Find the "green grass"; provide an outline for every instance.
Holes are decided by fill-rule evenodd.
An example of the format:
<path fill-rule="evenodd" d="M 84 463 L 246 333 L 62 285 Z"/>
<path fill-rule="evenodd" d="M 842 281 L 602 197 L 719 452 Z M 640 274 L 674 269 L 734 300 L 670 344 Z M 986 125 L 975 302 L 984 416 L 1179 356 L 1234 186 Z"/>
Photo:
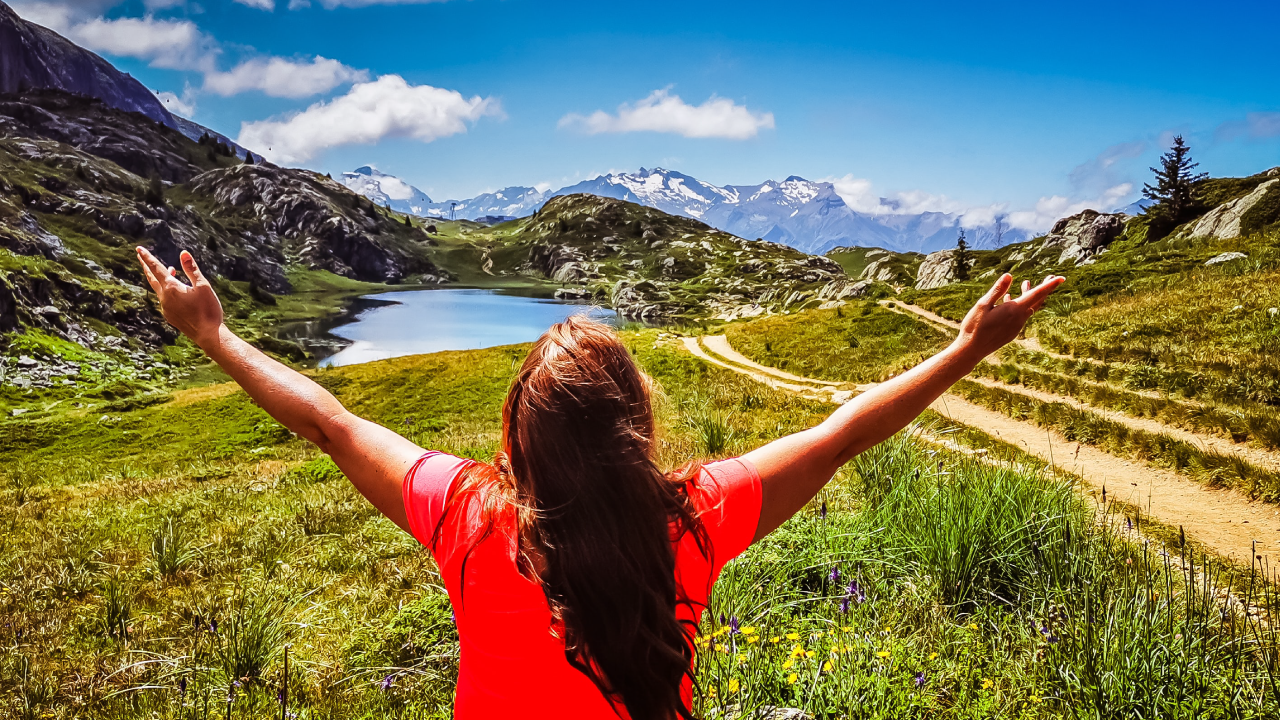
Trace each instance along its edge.
<path fill-rule="evenodd" d="M 730 324 L 725 327 L 725 333 L 734 349 L 756 362 L 804 376 L 843 382 L 878 382 L 912 367 L 945 347 L 951 340 L 944 333 L 917 319 L 884 309 L 872 301 L 854 301 L 842 307 L 826 310 L 815 310 Z"/>
<path fill-rule="evenodd" d="M 105 420 L 96 413 L 0 424 L 0 458 L 10 482 L 0 499 L 0 689 L 4 712 L 68 718 L 244 718 L 277 716 L 287 651 L 289 709 L 307 718 L 448 717 L 458 644 L 438 575 L 427 553 L 366 503 L 328 460 L 272 423 L 238 391 L 215 386 L 177 392 L 164 404 L 123 410 Z M 818 716 L 1000 718 L 1184 714 L 1192 706 L 1220 715 L 1265 717 L 1277 707 L 1263 670 L 1276 642 L 1256 620 L 1185 611 L 1196 591 L 1161 592 L 1154 604 L 1136 590 L 1178 582 L 1168 569 L 1093 521 L 1092 511 L 1064 479 L 1041 474 L 1015 450 L 971 430 L 934 429 L 983 447 L 975 458 L 941 452 L 905 434 L 858 459 L 806 510 L 727 567 L 701 631 L 698 709 L 792 705 Z M 395 428 L 421 444 L 484 459 L 497 449 L 501 401 L 527 345 L 403 358 L 313 373 L 355 411 Z M 816 422 L 830 409 L 702 363 L 653 330 L 626 333 L 625 342 L 659 386 L 660 462 L 670 468 L 690 459 L 733 455 Z M 1188 706 L 1125 689 L 1154 682 L 1178 689 Z M 1101 639 L 1088 634 L 1096 623 L 1118 631 Z M 1126 655 L 1124 637 L 1147 639 Z"/>

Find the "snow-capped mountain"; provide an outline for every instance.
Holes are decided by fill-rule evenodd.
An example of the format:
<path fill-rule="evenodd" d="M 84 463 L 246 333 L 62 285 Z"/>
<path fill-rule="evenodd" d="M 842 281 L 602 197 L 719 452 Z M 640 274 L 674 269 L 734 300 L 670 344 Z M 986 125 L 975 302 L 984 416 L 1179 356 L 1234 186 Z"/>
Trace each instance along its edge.
<path fill-rule="evenodd" d="M 346 187 L 359 194 L 363 195 L 379 205 L 388 205 L 397 212 L 423 216 L 428 215 L 432 202 L 431 198 L 421 191 L 396 177 L 385 174 L 370 166 L 363 166 L 352 171 L 343 173 L 341 181 Z"/>
<path fill-rule="evenodd" d="M 347 186 L 382 204 L 389 200 L 393 209 L 414 214 L 472 219 L 488 216 L 523 217 L 538 209 L 553 196 L 584 193 L 644 204 L 671 214 L 694 218 L 741 237 L 779 242 L 810 253 L 822 253 L 839 246 L 875 246 L 892 250 L 929 252 L 954 246 L 961 227 L 959 214 L 932 212 L 912 214 L 858 212 L 847 205 L 832 183 L 809 181 L 797 176 L 753 185 L 717 186 L 675 171 L 641 168 L 637 173 L 610 173 L 550 192 L 524 187 L 514 187 L 464 200 L 431 202 L 426 195 L 397 179 L 366 167 L 343 175 Z M 1004 226 L 965 227 L 971 247 L 988 248 L 1028 239 L 1025 232 Z M 386 191 L 391 186 L 420 195 L 425 202 L 397 205 L 395 194 Z"/>

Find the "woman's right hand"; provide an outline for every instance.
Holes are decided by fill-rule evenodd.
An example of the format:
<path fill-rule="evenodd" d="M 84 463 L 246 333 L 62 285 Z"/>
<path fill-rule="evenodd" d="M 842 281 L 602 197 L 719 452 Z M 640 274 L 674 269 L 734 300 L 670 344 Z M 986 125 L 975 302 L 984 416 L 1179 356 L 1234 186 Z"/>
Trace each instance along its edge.
<path fill-rule="evenodd" d="M 224 317 L 220 302 L 212 286 L 200 271 L 192 255 L 185 250 L 181 252 L 180 260 L 184 273 L 191 284 L 186 284 L 179 279 L 174 268 L 166 267 L 145 248 L 137 247 L 137 251 L 146 279 L 159 298 L 162 312 L 166 320 L 202 348 L 216 339 Z"/>
<path fill-rule="evenodd" d="M 1023 330 L 1030 317 L 1043 306 L 1048 297 L 1065 281 L 1064 277 L 1049 275 L 1040 285 L 1033 287 L 1026 280 L 1022 284 L 1022 295 L 1014 299 L 1008 293 L 1012 285 L 1012 277 L 1007 273 L 1000 277 L 986 295 L 971 309 L 962 322 L 956 343 L 967 351 L 975 363 L 1015 339 Z"/>

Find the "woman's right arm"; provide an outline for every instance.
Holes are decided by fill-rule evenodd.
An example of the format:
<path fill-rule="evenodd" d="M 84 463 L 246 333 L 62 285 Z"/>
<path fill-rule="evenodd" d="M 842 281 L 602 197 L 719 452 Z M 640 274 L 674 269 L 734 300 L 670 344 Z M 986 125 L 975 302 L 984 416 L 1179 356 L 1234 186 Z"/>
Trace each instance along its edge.
<path fill-rule="evenodd" d="M 272 359 L 234 334 L 223 322 L 223 311 L 212 287 L 200 271 L 193 257 L 184 251 L 181 256 L 183 270 L 191 285 L 179 281 L 173 268 L 166 268 L 147 249 L 137 249 L 147 281 L 158 295 L 165 318 L 199 346 L 207 355 L 235 380 L 258 405 L 289 430 L 312 442 L 331 457 L 352 483 L 380 511 L 404 530 L 409 531 L 402 491 L 403 478 L 425 450 L 391 430 L 352 414 L 331 394 L 310 379 Z"/>

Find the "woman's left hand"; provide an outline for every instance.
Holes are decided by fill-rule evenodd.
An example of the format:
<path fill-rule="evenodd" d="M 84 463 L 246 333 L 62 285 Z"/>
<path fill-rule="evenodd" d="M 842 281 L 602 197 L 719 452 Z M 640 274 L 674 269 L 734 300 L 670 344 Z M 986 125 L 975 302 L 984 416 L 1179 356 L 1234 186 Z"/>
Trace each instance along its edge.
<path fill-rule="evenodd" d="M 171 267 L 167 268 L 145 248 L 137 247 L 137 251 L 146 279 L 159 298 L 162 312 L 166 320 L 202 348 L 207 347 L 207 343 L 214 341 L 223 322 L 223 310 L 212 286 L 200 271 L 192 255 L 184 249 L 180 256 L 180 262 L 190 285 L 183 282 L 177 277 L 177 271 Z"/>

